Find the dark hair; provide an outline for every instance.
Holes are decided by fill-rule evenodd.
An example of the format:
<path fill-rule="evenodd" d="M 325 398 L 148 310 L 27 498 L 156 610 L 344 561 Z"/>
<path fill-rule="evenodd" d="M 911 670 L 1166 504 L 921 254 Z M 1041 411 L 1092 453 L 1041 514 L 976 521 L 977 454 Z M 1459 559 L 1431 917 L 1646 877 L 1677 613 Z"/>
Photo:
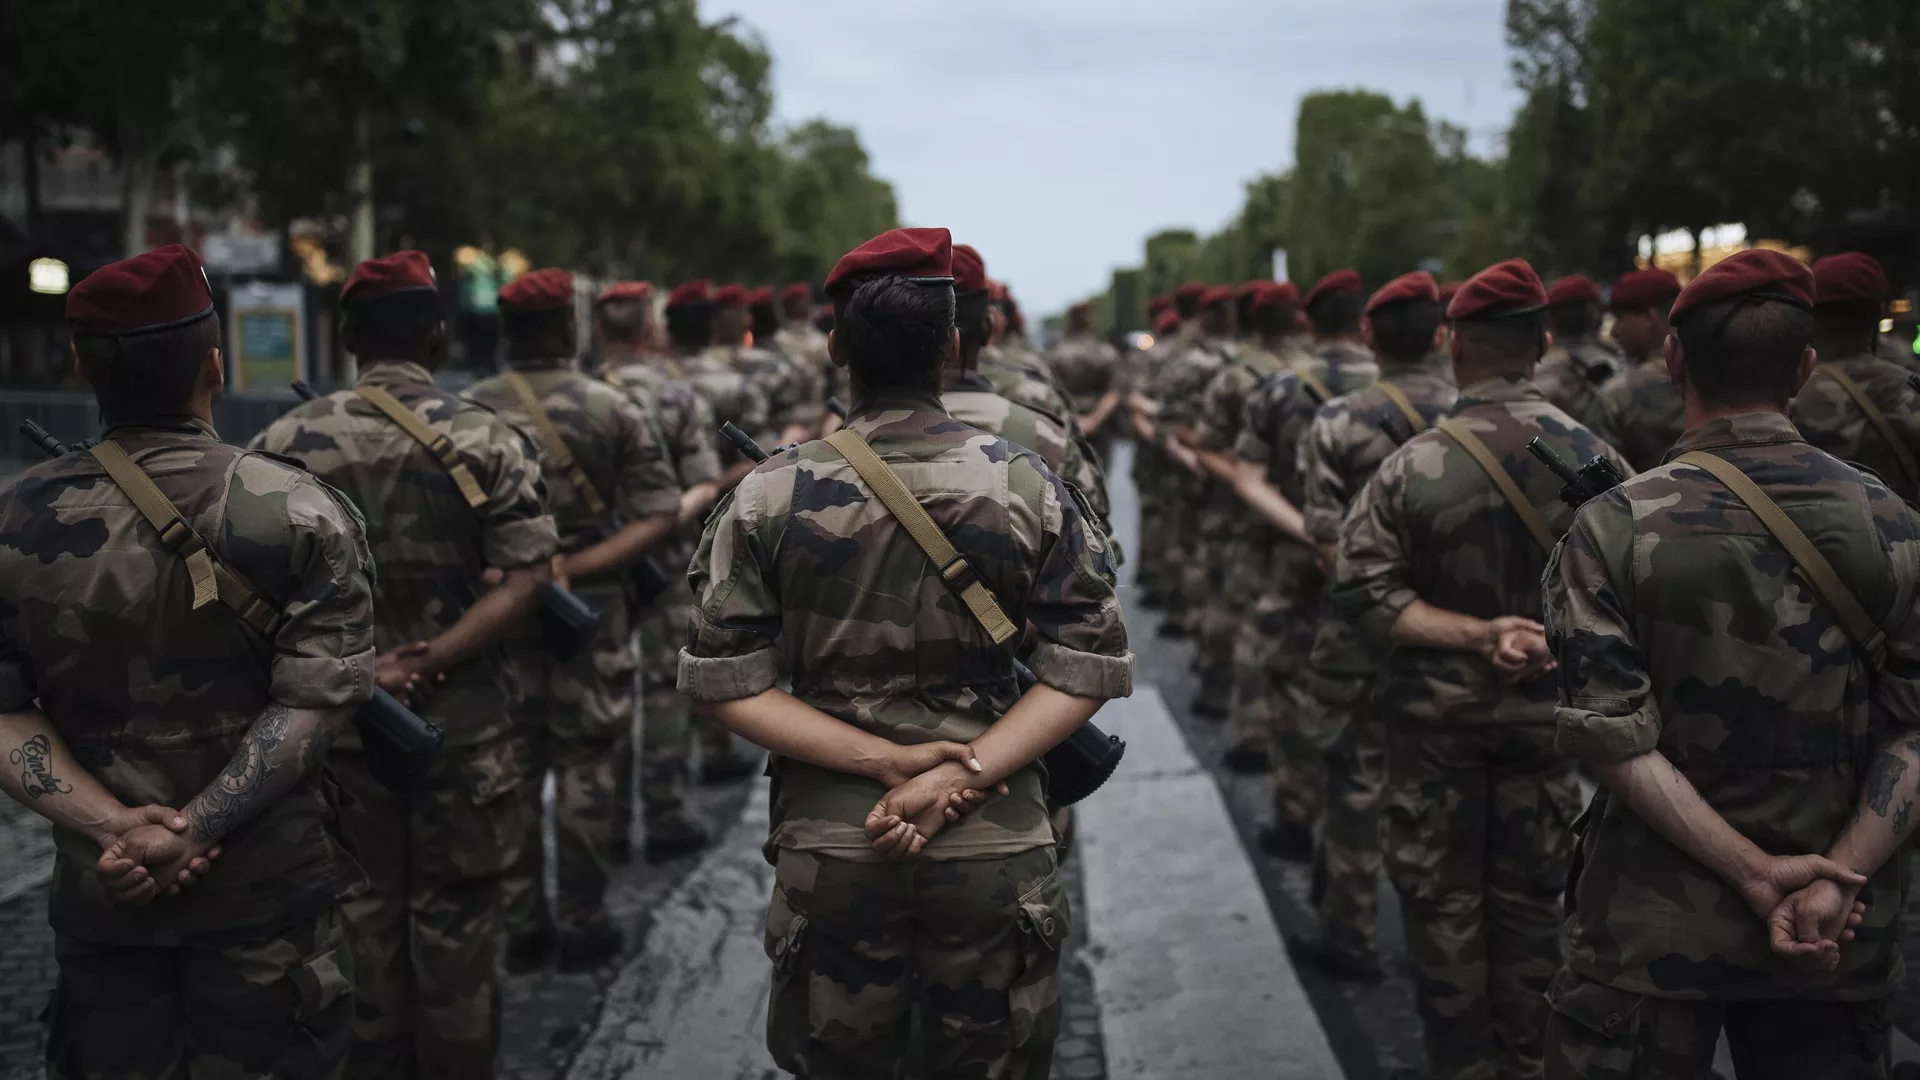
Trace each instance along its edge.
<path fill-rule="evenodd" d="M 751 308 L 752 320 L 751 328 L 756 345 L 764 348 L 768 346 L 780 326 L 779 314 L 772 302 L 764 304 L 756 304 Z"/>
<path fill-rule="evenodd" d="M 813 325 L 822 333 L 831 333 L 835 327 L 835 311 L 831 305 L 823 305 L 814 312 L 812 319 Z"/>
<path fill-rule="evenodd" d="M 960 348 L 963 357 L 972 357 L 985 345 L 991 333 L 992 324 L 990 316 L 991 302 L 990 294 L 984 290 L 957 295 L 956 300 L 956 311 L 955 318 L 960 337 Z"/>
<path fill-rule="evenodd" d="M 1191 319 L 1200 309 L 1200 302 L 1202 294 L 1184 294 L 1176 293 L 1174 297 L 1174 307 L 1183 322 Z"/>
<path fill-rule="evenodd" d="M 1238 294 L 1235 299 L 1236 315 L 1236 325 L 1242 333 L 1252 332 L 1256 326 L 1255 313 L 1255 302 L 1257 298 L 1255 291 L 1249 290 Z"/>
<path fill-rule="evenodd" d="M 1438 302 L 1408 300 L 1384 305 L 1368 315 L 1375 350 L 1384 358 L 1399 360 L 1417 360 L 1425 357 L 1432 347 L 1434 335 L 1444 318 L 1443 308 Z"/>
<path fill-rule="evenodd" d="M 216 313 L 184 326 L 160 331 L 115 337 L 76 333 L 74 344 L 83 377 L 93 388 L 102 420 L 110 422 L 143 416 L 184 414 L 195 390 L 201 366 L 208 352 L 221 344 L 221 321 Z"/>
<path fill-rule="evenodd" d="M 666 321 L 669 338 L 675 346 L 685 349 L 703 349 L 712 343 L 714 306 L 705 302 L 694 302 L 670 307 L 666 311 Z"/>
<path fill-rule="evenodd" d="M 812 312 L 813 300 L 811 294 L 803 295 L 782 296 L 780 300 L 780 309 L 786 317 L 796 319 L 808 317 Z"/>
<path fill-rule="evenodd" d="M 1592 336 L 1598 332 L 1600 321 L 1596 305 L 1586 299 L 1555 305 L 1550 308 L 1551 324 L 1556 337 L 1567 339 L 1582 338 Z"/>
<path fill-rule="evenodd" d="M 1874 302 L 1856 304 L 1840 304 L 1822 305 L 1813 311 L 1816 341 L 1830 343 L 1848 355 L 1871 351 L 1879 332 L 1880 306 Z M 1836 355 L 1825 359 L 1841 359 Z"/>
<path fill-rule="evenodd" d="M 437 295 L 430 290 L 419 289 L 348 301 L 342 308 L 342 341 L 348 351 L 363 360 L 423 358 L 441 324 Z"/>
<path fill-rule="evenodd" d="M 1455 321 L 1452 332 L 1460 340 L 1462 350 L 1479 360 L 1485 360 L 1510 369 L 1517 369 L 1537 362 L 1544 353 L 1548 320 L 1547 313 L 1543 310 L 1504 318 L 1484 318 Z"/>
<path fill-rule="evenodd" d="M 1718 407 L 1765 404 L 1785 406 L 1797 390 L 1798 365 L 1813 337 L 1814 314 L 1793 304 L 1747 296 L 1732 297 L 1701 306 L 1687 313 L 1675 332 L 1685 356 L 1686 380 L 1704 405 Z"/>
<path fill-rule="evenodd" d="M 866 391 L 900 387 L 924 388 L 936 385 L 956 319 L 956 299 L 951 284 L 930 285 L 896 275 L 885 275 L 861 282 L 850 292 L 843 291 L 835 300 L 836 335 L 852 375 Z"/>
<path fill-rule="evenodd" d="M 1255 309 L 1255 323 L 1261 336 L 1279 336 L 1293 331 L 1296 325 L 1297 305 L 1293 303 L 1271 303 Z"/>
<path fill-rule="evenodd" d="M 574 314 L 572 306 L 557 309 L 501 313 L 502 333 L 509 344 L 509 357 L 548 358 L 570 354 L 573 348 Z"/>
<path fill-rule="evenodd" d="M 649 307 L 648 301 L 634 299 L 615 299 L 598 304 L 595 313 L 604 341 L 625 345 L 643 342 Z"/>
<path fill-rule="evenodd" d="M 1360 291 L 1341 291 L 1319 297 L 1308 308 L 1308 315 L 1317 333 L 1327 337 L 1358 332 L 1366 297 Z"/>

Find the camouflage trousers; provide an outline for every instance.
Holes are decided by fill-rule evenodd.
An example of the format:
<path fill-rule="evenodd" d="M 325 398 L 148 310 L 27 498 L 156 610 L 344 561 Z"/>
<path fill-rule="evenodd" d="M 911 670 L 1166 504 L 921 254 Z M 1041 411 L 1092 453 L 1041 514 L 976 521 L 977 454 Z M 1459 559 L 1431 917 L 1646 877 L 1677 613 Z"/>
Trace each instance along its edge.
<path fill-rule="evenodd" d="M 1209 480 L 1198 523 L 1198 546 L 1187 570 L 1185 587 L 1192 607 L 1201 698 L 1215 702 L 1223 713 L 1231 708 L 1234 642 L 1260 581 L 1259 573 L 1248 573 L 1247 564 L 1255 558 L 1252 525 L 1243 506 L 1228 486 Z"/>
<path fill-rule="evenodd" d="M 53 1080 L 184 1080 L 188 1078 L 326 1080 L 342 1077 L 353 1035 L 353 962 L 344 942 L 339 911 L 332 909 L 257 940 L 222 946 L 125 946 L 96 944 L 56 934 L 53 948 L 60 975 L 46 1013 L 46 1076 Z"/>
<path fill-rule="evenodd" d="M 518 855 L 504 881 L 505 925 L 510 934 L 536 933 L 556 926 L 563 930 L 583 929 L 603 922 L 616 814 L 620 744 L 631 739 L 637 659 L 626 597 L 617 590 L 579 589 L 581 597 L 601 612 L 600 629 L 586 650 L 564 662 L 528 649 L 519 659 L 523 699 L 514 709 L 516 729 L 524 733 L 529 751 L 529 782 L 519 793 L 527 809 Z M 542 779 L 551 772 L 555 783 L 554 812 L 556 897 L 550 912 L 545 892 L 541 795 Z"/>
<path fill-rule="evenodd" d="M 1285 825 L 1312 826 L 1319 818 L 1323 784 L 1323 748 L 1314 738 L 1308 665 L 1322 577 L 1306 548 L 1275 538 L 1265 561 L 1267 583 L 1248 609 L 1233 643 L 1234 699 L 1231 715 L 1233 740 L 1257 738 L 1264 732 L 1272 751 L 1272 779 L 1276 822 Z"/>
<path fill-rule="evenodd" d="M 1372 680 L 1369 676 L 1314 671 L 1311 678 L 1317 727 L 1335 734 L 1325 756 L 1325 795 L 1310 895 L 1322 936 L 1328 946 L 1356 957 L 1376 958 L 1380 951 L 1379 880 L 1382 866 L 1380 805 L 1386 781 L 1386 732 L 1373 707 Z"/>
<path fill-rule="evenodd" d="M 1172 495 L 1170 470 L 1177 468 L 1156 445 L 1136 442 L 1132 465 L 1132 476 L 1136 489 L 1140 510 L 1140 549 L 1134 555 L 1136 581 L 1148 598 L 1157 603 L 1167 602 L 1173 587 L 1175 565 L 1170 557 L 1174 513 L 1170 501 Z"/>
<path fill-rule="evenodd" d="M 1676 1000 L 1649 997 L 1609 987 L 1563 970 L 1554 978 L 1548 995 L 1552 1011 L 1547 1030 L 1546 1080 L 1691 1080 L 1709 1075 L 1720 1035 L 1724 1031 L 1739 1080 L 1885 1080 L 1890 1070 L 1892 1000 L 1849 1002 L 1793 1000 L 1759 1001 Z"/>
<path fill-rule="evenodd" d="M 1047 1080 L 1061 1020 L 1059 961 L 1072 918 L 1050 847 L 995 859 L 858 863 L 785 848 L 778 853 L 775 888 L 766 925 L 766 953 L 775 966 L 768 1017 L 768 1048 L 776 1064 L 799 1077 L 815 1080 L 893 1080 L 907 1055 L 912 1013 L 921 1012 L 926 1075 L 984 1080 Z"/>
<path fill-rule="evenodd" d="M 1503 1080 L 1540 1075 L 1547 1014 L 1546 990 L 1560 964 L 1561 895 L 1574 842 L 1569 827 L 1582 808 L 1579 787 L 1571 764 L 1554 750 L 1552 725 L 1424 728 L 1399 719 L 1380 703 L 1388 744 L 1384 850 L 1385 866 L 1400 897 L 1430 1080 Z"/>
<path fill-rule="evenodd" d="M 636 614 L 641 695 L 640 796 L 647 821 L 655 821 L 683 810 L 693 751 L 696 740 L 709 758 L 733 750 L 726 730 L 718 724 L 696 720 L 690 699 L 676 689 L 679 649 L 691 638 L 692 596 L 681 576 L 673 588 L 654 605 Z M 616 835 L 630 835 L 633 803 L 631 740 L 617 769 Z"/>
<path fill-rule="evenodd" d="M 499 1040 L 499 990 L 495 961 L 500 930 L 501 877 L 511 863 L 526 829 L 526 750 L 514 739 L 472 747 L 447 747 L 420 792 L 398 796 L 373 779 L 360 755 L 337 749 L 329 764 L 341 793 L 340 822 L 343 844 L 367 874 L 369 888 L 341 908 L 356 969 L 355 1045 L 348 1075 L 353 1078 L 492 1077 Z"/>

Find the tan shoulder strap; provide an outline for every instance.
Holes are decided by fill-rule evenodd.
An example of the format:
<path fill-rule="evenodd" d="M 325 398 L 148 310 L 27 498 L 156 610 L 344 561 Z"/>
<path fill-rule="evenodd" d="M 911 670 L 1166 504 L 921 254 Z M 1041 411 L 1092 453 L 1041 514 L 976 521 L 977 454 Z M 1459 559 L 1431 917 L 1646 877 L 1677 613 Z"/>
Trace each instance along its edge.
<path fill-rule="evenodd" d="M 1308 389 L 1315 398 L 1317 403 L 1324 404 L 1335 396 L 1325 381 L 1305 368 L 1294 369 L 1294 373 Z"/>
<path fill-rule="evenodd" d="M 1813 588 L 1834 613 L 1846 635 L 1865 653 L 1873 670 L 1879 670 L 1885 660 L 1886 644 L 1884 633 L 1820 551 L 1783 509 L 1736 466 L 1722 457 L 1703 451 L 1688 451 L 1674 461 L 1705 470 L 1715 477 L 1749 508 L 1789 554 Z"/>
<path fill-rule="evenodd" d="M 1384 380 L 1375 384 L 1399 410 L 1409 423 L 1413 434 L 1417 435 L 1428 429 L 1428 423 L 1401 388 Z"/>
<path fill-rule="evenodd" d="M 1902 471 L 1908 491 L 1920 486 L 1920 465 L 1909 447 L 1900 439 L 1882 410 L 1872 401 L 1859 384 L 1835 364 L 1820 364 L 1815 371 L 1831 378 L 1858 406 L 1894 455 Z"/>
<path fill-rule="evenodd" d="M 487 496 L 472 473 L 460 459 L 449 437 L 436 431 L 417 414 L 383 388 L 371 385 L 356 387 L 355 392 L 381 412 L 437 458 L 454 481 L 470 507 L 478 511 L 487 504 Z"/>
<path fill-rule="evenodd" d="M 88 451 L 159 534 L 162 545 L 185 560 L 193 590 L 192 608 L 196 610 L 216 601 L 226 606 L 259 635 L 271 639 L 280 615 L 246 579 L 217 560 L 204 540 L 185 520 L 148 474 L 114 440 L 103 440 Z"/>
<path fill-rule="evenodd" d="M 507 379 L 532 419 L 547 453 L 559 470 L 567 475 L 569 481 L 586 502 L 591 513 L 597 517 L 606 513 L 608 508 L 605 500 L 579 465 L 540 401 L 538 395 L 524 375 L 517 371 L 508 371 Z"/>
<path fill-rule="evenodd" d="M 920 547 L 939 572 L 945 584 L 954 589 L 997 646 L 1010 647 L 1018 632 L 991 592 L 893 470 L 885 464 L 857 431 L 842 427 L 824 440 L 845 458 Z"/>
<path fill-rule="evenodd" d="M 1444 418 L 1434 425 L 1469 453 L 1480 467 L 1495 484 L 1543 549 L 1550 552 L 1557 542 L 1555 536 L 1535 506 L 1529 501 L 1516 482 L 1485 443 L 1467 427 L 1454 418 Z"/>

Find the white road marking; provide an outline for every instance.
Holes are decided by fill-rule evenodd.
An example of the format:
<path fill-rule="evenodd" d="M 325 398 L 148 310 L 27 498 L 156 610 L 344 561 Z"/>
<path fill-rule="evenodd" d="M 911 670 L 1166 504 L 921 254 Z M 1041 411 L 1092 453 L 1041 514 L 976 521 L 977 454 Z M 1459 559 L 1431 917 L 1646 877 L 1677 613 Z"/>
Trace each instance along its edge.
<path fill-rule="evenodd" d="M 1132 698 L 1109 703 L 1096 722 L 1130 743 L 1121 771 L 1102 791 L 1081 805 L 1079 857 L 1085 860 L 1086 924 L 1109 1072 L 1113 1080 L 1236 1080 L 1256 1076 L 1290 1080 L 1337 1080 L 1344 1075 L 1285 952 L 1266 899 L 1214 781 L 1190 752 L 1156 689 L 1138 686 Z"/>

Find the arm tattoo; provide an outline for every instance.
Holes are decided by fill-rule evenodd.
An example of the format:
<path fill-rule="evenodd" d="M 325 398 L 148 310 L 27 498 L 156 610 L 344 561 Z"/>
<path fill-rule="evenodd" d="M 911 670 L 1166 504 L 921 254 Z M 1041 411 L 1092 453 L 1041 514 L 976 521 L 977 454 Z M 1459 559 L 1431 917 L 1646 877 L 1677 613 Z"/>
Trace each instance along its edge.
<path fill-rule="evenodd" d="M 1895 810 L 1892 820 L 1892 827 L 1897 832 L 1904 832 L 1910 823 L 1913 806 L 1913 800 L 1907 799 Z"/>
<path fill-rule="evenodd" d="M 50 772 L 52 749 L 49 736 L 38 734 L 29 738 L 19 747 L 9 753 L 10 762 L 21 769 L 21 782 L 26 794 L 37 800 L 45 794 L 67 794 L 73 791 L 72 787 Z"/>
<path fill-rule="evenodd" d="M 1895 788 L 1910 766 L 1905 760 L 1892 754 L 1883 751 L 1876 755 L 1868 774 L 1865 799 L 1869 808 L 1878 816 L 1886 818 Z"/>
<path fill-rule="evenodd" d="M 244 736 L 232 759 L 220 775 L 187 807 L 186 814 L 196 839 L 205 842 L 215 841 L 258 810 L 278 792 L 267 793 L 266 781 L 287 763 L 282 760 L 281 747 L 287 740 L 291 719 L 290 709 L 273 702 L 257 719 Z"/>

